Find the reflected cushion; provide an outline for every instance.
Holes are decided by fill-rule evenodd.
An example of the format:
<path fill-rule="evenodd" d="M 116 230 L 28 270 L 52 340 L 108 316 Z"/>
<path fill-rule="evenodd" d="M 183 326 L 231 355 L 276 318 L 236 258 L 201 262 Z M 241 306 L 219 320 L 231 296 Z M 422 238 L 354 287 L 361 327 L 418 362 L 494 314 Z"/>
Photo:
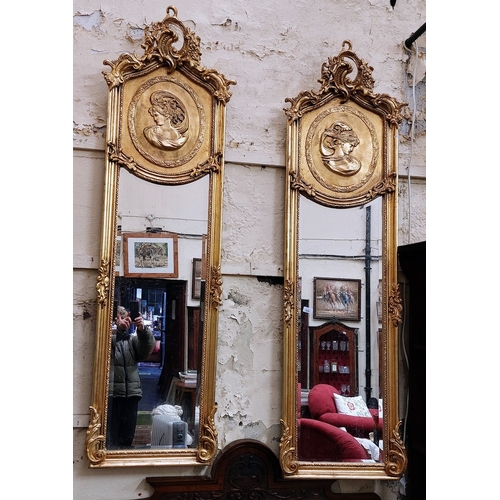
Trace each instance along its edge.
<path fill-rule="evenodd" d="M 361 396 L 353 397 L 345 397 L 335 393 L 332 394 L 334 399 L 337 412 L 341 414 L 354 416 L 361 417 L 372 417 L 372 416 L 366 404 Z"/>

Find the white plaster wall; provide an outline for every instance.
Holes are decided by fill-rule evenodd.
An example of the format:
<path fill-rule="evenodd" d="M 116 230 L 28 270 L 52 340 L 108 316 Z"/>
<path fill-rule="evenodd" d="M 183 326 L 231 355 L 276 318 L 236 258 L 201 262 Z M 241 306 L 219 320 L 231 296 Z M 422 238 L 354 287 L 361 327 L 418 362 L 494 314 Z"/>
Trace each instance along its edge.
<path fill-rule="evenodd" d="M 308 0 L 254 2 L 231 0 L 226 2 L 185 0 L 176 4 L 180 18 L 201 37 L 202 65 L 215 68 L 237 83 L 227 109 L 222 253 L 223 299 L 220 316 L 216 396 L 219 409 L 215 418 L 221 447 L 239 438 L 257 438 L 277 452 L 281 418 L 282 288 L 271 279 L 282 275 L 285 138 L 285 97 L 295 97 L 301 90 L 318 89 L 321 64 L 338 53 L 344 40 L 351 40 L 354 51 L 374 68 L 375 90 L 409 103 L 399 135 L 400 200 L 399 205 L 400 244 L 425 240 L 425 35 L 418 40 L 418 57 L 410 59 L 410 53 L 403 49 L 403 42 L 425 22 L 425 1 L 398 2 L 394 11 L 387 0 Z M 94 341 L 97 263 L 99 252 L 103 182 L 107 88 L 101 72 L 110 69 L 102 61 L 115 59 L 124 51 L 142 53 L 143 25 L 163 20 L 169 4 L 144 0 L 126 1 L 74 0 L 74 333 L 74 500 L 109 500 L 145 498 L 152 492 L 143 481 L 145 476 L 205 474 L 207 468 L 132 468 L 89 470 L 84 455 L 85 426 L 88 421 Z M 384 500 L 398 498 L 399 482 L 345 481 L 334 483 L 335 491 L 376 491 Z M 412 129 L 412 109 L 416 115 Z"/>

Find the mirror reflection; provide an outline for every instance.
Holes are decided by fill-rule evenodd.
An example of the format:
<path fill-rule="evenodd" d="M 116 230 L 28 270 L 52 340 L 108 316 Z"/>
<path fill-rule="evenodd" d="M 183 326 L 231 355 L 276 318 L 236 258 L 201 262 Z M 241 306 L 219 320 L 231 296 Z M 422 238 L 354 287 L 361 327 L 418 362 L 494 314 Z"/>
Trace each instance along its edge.
<path fill-rule="evenodd" d="M 301 195 L 299 199 L 299 211 L 298 264 L 300 312 L 297 336 L 298 350 L 297 369 L 300 392 L 298 430 L 298 460 L 339 462 L 359 461 L 382 462 L 383 449 L 382 388 L 380 349 L 382 322 L 381 300 L 382 268 L 382 197 L 360 207 L 335 209 L 322 206 Z"/>
<path fill-rule="evenodd" d="M 205 290 L 204 286 L 208 216 L 209 176 L 187 184 L 168 186 L 151 183 L 134 176 L 122 167 L 119 181 L 115 283 L 111 333 L 112 339 L 110 366 L 107 441 L 108 449 L 139 448 L 196 448 L 198 436 L 198 411 Z"/>

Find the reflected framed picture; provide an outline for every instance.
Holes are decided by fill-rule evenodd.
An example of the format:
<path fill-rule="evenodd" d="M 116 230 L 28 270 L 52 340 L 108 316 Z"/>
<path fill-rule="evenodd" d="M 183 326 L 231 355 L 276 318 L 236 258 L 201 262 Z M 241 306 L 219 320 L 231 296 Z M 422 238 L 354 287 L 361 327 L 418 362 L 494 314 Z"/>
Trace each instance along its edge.
<path fill-rule="evenodd" d="M 178 235 L 171 233 L 122 233 L 123 242 L 122 247 L 124 255 L 124 277 L 178 278 Z"/>
<path fill-rule="evenodd" d="M 116 238 L 115 251 L 115 276 L 122 276 L 123 274 L 123 260 L 122 241 L 122 237 L 120 233 L 118 233 Z"/>
<path fill-rule="evenodd" d="M 361 280 L 337 278 L 315 277 L 314 282 L 313 316 L 317 319 L 333 319 L 359 321 L 361 308 L 360 294 L 361 290 Z"/>
<path fill-rule="evenodd" d="M 202 258 L 193 258 L 192 281 L 192 299 L 200 299 L 201 293 L 202 267 Z"/>

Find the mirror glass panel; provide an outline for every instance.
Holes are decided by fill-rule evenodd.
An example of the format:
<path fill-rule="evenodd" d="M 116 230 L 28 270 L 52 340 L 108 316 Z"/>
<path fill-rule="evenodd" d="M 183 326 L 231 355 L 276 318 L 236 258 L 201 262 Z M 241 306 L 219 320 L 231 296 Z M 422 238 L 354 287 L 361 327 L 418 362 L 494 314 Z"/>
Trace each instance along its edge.
<path fill-rule="evenodd" d="M 121 168 L 118 199 L 118 226 L 116 270 L 112 329 L 113 337 L 110 364 L 112 371 L 110 375 L 107 445 L 109 449 L 129 447 L 135 449 L 146 448 L 196 448 L 198 437 L 198 422 L 196 408 L 199 397 L 199 377 L 201 365 L 203 309 L 204 297 L 201 296 L 202 272 L 206 254 L 205 246 L 208 230 L 208 176 L 188 184 L 176 186 L 161 186 L 140 179 Z M 129 389 L 140 394 L 135 432 L 120 441 L 120 431 L 125 425 L 118 398 L 127 393 L 120 366 L 126 363 L 117 344 L 115 317 L 118 307 L 122 306 L 130 311 L 132 302 L 137 302 L 145 324 L 154 336 L 154 347 L 152 352 L 138 363 L 140 389 Z M 174 255 L 154 254 L 162 247 L 152 238 L 141 241 L 141 235 L 162 235 L 166 233 L 177 236 L 177 250 Z M 156 277 L 166 262 L 161 259 L 177 259 L 177 277 L 164 279 Z M 181 422 L 184 432 L 175 434 L 183 437 L 175 442 L 162 426 L 162 421 Z M 124 256 L 136 259 L 133 277 L 124 276 L 127 267 Z M 131 336 L 138 335 L 133 326 Z M 136 241 L 127 238 L 132 233 Z M 135 244 L 138 250 L 131 256 Z M 123 245 L 128 242 L 127 253 Z"/>
<path fill-rule="evenodd" d="M 298 352 L 297 375 L 301 390 L 300 417 L 326 420 L 337 427 L 342 427 L 372 454 L 371 460 L 380 461 L 379 442 L 382 438 L 382 421 L 377 425 L 369 420 L 344 418 L 326 409 L 334 404 L 333 393 L 349 398 L 361 396 L 368 409 L 378 410 L 383 395 L 380 373 L 380 335 L 382 323 L 380 298 L 382 274 L 382 203 L 380 198 L 359 207 L 342 209 L 333 209 L 317 204 L 300 195 L 299 204 L 298 274 L 300 283 L 300 315 L 298 333 Z M 308 439 L 298 439 L 298 460 L 327 461 L 346 461 L 348 456 L 328 446 L 309 445 Z M 311 440 L 315 430 L 307 425 L 312 423 L 304 420 L 301 429 Z M 346 400 L 346 404 L 354 404 L 357 400 Z"/>

